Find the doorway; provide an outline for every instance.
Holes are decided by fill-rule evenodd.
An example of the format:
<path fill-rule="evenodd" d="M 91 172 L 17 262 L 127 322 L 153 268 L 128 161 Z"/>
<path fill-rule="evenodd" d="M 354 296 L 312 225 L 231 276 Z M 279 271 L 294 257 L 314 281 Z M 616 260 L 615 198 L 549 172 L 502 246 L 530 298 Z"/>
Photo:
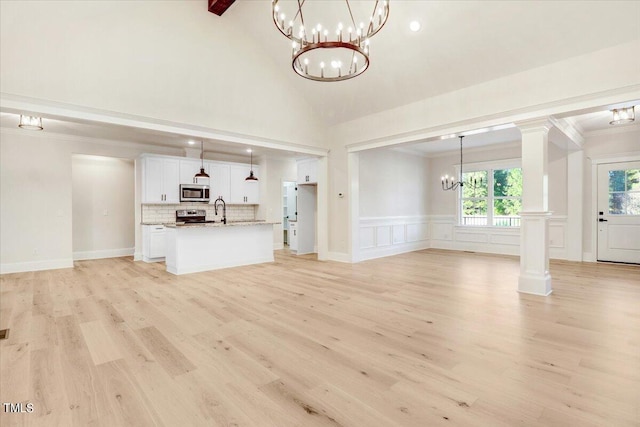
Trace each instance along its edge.
<path fill-rule="evenodd" d="M 632 162 L 606 163 L 598 164 L 597 191 L 597 261 L 604 261 L 640 264 L 640 161 L 630 161 Z"/>
<path fill-rule="evenodd" d="M 283 241 L 285 246 L 289 246 L 290 242 L 289 234 L 290 226 L 289 221 L 297 221 L 297 193 L 296 182 L 288 181 L 283 181 L 283 201 L 282 205 L 283 219 L 282 223 L 283 225 Z"/>
<path fill-rule="evenodd" d="M 128 159 L 90 155 L 73 154 L 71 158 L 72 192 L 72 236 L 73 260 L 80 260 L 130 256 L 134 254 L 135 242 L 135 176 L 134 160 Z"/>

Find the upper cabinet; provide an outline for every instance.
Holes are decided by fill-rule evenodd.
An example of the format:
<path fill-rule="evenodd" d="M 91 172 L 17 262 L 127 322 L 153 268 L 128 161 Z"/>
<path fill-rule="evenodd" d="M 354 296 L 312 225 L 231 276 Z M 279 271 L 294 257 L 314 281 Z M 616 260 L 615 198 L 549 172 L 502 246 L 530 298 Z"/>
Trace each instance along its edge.
<path fill-rule="evenodd" d="M 153 204 L 151 203 L 164 204 L 179 204 L 180 163 L 178 159 L 161 157 L 142 157 L 142 203 Z"/>
<path fill-rule="evenodd" d="M 315 159 L 311 159 L 299 160 L 297 163 L 297 182 L 299 185 L 308 184 L 316 184 L 318 180 L 318 160 L 314 158 Z"/>
<path fill-rule="evenodd" d="M 211 178 L 195 178 L 201 167 L 201 160 L 185 158 L 147 154 L 142 154 L 139 159 L 141 183 L 141 204 L 180 204 L 180 184 L 198 184 L 210 186 L 210 204 L 220 197 L 228 204 L 243 204 L 254 205 L 260 203 L 260 182 L 244 181 L 251 169 L 250 164 L 244 164 L 209 161 L 204 161 L 204 170 Z M 260 178 L 259 166 L 253 165 L 254 174 Z"/>
<path fill-rule="evenodd" d="M 206 178 L 195 178 L 195 175 L 199 173 L 202 166 L 201 161 L 191 160 L 180 160 L 180 184 L 197 184 L 210 185 L 210 179 Z M 209 171 L 209 165 L 205 161 L 204 165 L 204 169 L 207 174 L 212 175 Z"/>
<path fill-rule="evenodd" d="M 214 163 L 209 162 L 208 167 L 209 167 L 210 183 L 210 203 L 213 204 L 221 196 L 226 203 L 231 203 L 230 192 L 230 167 L 228 164 Z"/>
<path fill-rule="evenodd" d="M 230 165 L 230 198 L 228 203 L 233 204 L 259 204 L 260 202 L 259 181 L 245 181 L 250 172 L 250 165 Z M 256 177 L 260 178 L 258 166 L 253 165 L 253 170 Z"/>

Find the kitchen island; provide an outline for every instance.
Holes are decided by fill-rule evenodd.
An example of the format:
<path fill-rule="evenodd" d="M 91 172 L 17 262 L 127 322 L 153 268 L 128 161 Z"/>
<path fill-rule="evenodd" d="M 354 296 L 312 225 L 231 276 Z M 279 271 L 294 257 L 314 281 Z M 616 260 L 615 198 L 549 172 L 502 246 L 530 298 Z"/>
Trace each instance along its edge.
<path fill-rule="evenodd" d="M 170 273 L 178 275 L 274 261 L 273 248 L 273 225 L 278 222 L 250 221 L 243 222 L 192 224 L 178 224 L 166 225 L 166 270 Z"/>

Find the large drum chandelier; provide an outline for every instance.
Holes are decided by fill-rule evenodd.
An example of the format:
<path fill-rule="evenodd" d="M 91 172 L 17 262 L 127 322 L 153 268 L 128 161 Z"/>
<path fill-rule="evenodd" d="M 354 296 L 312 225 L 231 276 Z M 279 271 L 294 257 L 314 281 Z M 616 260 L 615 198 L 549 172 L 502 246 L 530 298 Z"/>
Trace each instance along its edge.
<path fill-rule="evenodd" d="M 389 13 L 388 0 L 363 0 L 351 3 L 347 0 L 272 0 L 272 17 L 277 29 L 291 41 L 292 51 L 292 65 L 295 72 L 305 78 L 318 81 L 340 81 L 355 77 L 363 73 L 369 66 L 370 40 L 386 23 Z"/>

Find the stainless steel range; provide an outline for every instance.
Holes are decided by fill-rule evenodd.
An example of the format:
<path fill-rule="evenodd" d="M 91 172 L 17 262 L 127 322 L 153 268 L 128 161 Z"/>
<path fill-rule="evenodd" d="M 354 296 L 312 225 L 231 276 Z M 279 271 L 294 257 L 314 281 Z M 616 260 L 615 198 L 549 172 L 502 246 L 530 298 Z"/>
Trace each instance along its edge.
<path fill-rule="evenodd" d="M 201 223 L 214 223 L 214 220 L 206 220 L 206 210 L 176 210 L 176 223 L 181 223 L 181 222 L 194 224 Z"/>

